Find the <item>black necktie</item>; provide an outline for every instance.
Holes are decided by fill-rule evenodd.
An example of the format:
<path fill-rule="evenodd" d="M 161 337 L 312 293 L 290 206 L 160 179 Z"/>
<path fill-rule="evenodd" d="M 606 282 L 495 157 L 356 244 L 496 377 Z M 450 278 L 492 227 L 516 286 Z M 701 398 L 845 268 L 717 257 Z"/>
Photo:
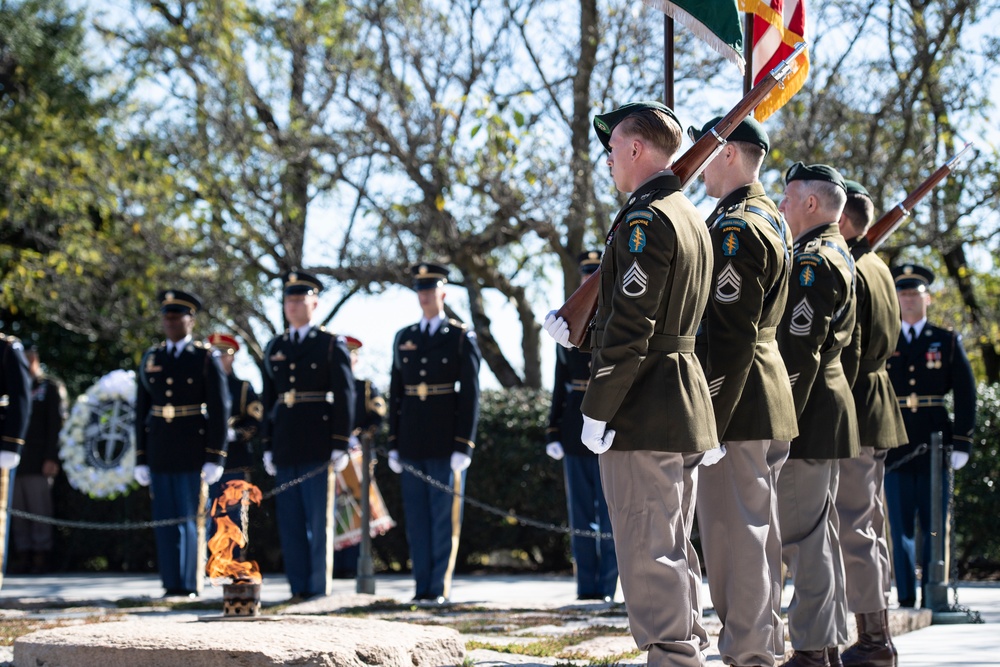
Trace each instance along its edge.
<path fill-rule="evenodd" d="M 915 340 L 916 335 L 915 326 L 909 325 L 907 334 L 908 342 L 913 343 Z"/>
<path fill-rule="evenodd" d="M 293 333 L 293 343 L 298 344 L 300 341 L 300 332 L 296 329 Z"/>

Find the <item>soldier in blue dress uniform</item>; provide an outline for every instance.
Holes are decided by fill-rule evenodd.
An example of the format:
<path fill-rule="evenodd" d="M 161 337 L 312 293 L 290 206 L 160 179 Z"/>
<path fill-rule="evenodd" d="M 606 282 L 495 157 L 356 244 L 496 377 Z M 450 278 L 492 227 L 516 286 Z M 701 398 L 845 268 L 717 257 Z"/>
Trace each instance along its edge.
<path fill-rule="evenodd" d="M 373 382 L 355 377 L 356 405 L 355 404 L 356 425 L 350 441 L 349 451 L 354 452 L 362 446 L 359 437 L 364 433 L 374 435 L 384 421 L 387 409 L 385 400 L 377 386 Z M 333 577 L 341 579 L 353 579 L 357 574 L 358 560 L 360 553 L 360 545 L 356 544 L 339 550 L 336 554 Z M 363 345 L 360 340 L 352 336 L 345 336 L 346 343 L 351 356 L 352 370 L 355 370 L 358 362 L 358 351 Z M 360 495 L 355 499 L 360 503 Z M 338 493 L 344 490 L 338 487 Z"/>
<path fill-rule="evenodd" d="M 0 505 L 5 511 L 9 504 L 13 492 L 14 470 L 20 461 L 20 453 L 25 441 L 25 436 L 29 425 L 32 406 L 31 389 L 32 383 L 28 364 L 22 343 L 17 337 L 0 334 L 0 489 L 6 484 L 6 495 L 0 495 Z M 0 544 L 0 573 L 6 565 L 7 541 L 10 531 L 4 527 L 4 542 Z"/>
<path fill-rule="evenodd" d="M 583 419 L 580 409 L 590 378 L 592 354 L 588 351 L 556 345 L 556 369 L 548 427 L 546 431 L 546 452 L 553 460 L 563 459 L 570 527 L 575 530 L 588 530 L 604 533 L 612 533 L 608 508 L 601 484 L 598 457 L 581 442 Z M 618 568 L 613 539 L 572 535 L 571 540 L 577 586 L 577 600 L 613 600 L 617 588 Z M 581 274 L 588 276 L 599 268 L 601 260 L 600 251 L 588 251 L 578 257 Z"/>
<path fill-rule="evenodd" d="M 444 304 L 447 269 L 440 265 L 425 263 L 412 267 L 413 283 L 424 315 L 421 321 L 400 330 L 394 339 L 389 404 L 389 465 L 396 473 L 403 472 L 401 461 L 454 491 L 449 494 L 408 473 L 400 477 L 406 520 L 406 530 L 416 587 L 414 600 L 447 603 L 457 553 L 462 514 L 465 472 L 470 463 L 479 416 L 479 369 L 481 356 L 473 333 L 462 323 L 445 317 Z"/>
<path fill-rule="evenodd" d="M 221 477 L 226 453 L 226 434 L 230 408 L 229 390 L 217 353 L 192 336 L 196 312 L 201 309 L 201 301 L 193 294 L 177 290 L 167 290 L 159 294 L 163 329 L 167 340 L 148 349 L 143 356 L 139 371 L 135 407 L 136 451 L 135 479 L 143 486 L 149 486 L 154 521 L 196 516 L 202 480 L 211 485 Z M 200 576 L 196 520 L 191 519 L 181 524 L 156 527 L 155 532 L 159 570 L 166 596 L 196 596 Z"/>
<path fill-rule="evenodd" d="M 332 532 L 335 473 L 348 465 L 347 450 L 354 420 L 355 392 L 350 357 L 344 338 L 311 324 L 322 286 L 317 278 L 305 272 L 294 270 L 284 275 L 284 312 L 289 329 L 269 343 L 264 354 L 263 403 L 265 412 L 263 434 L 265 471 L 274 476 L 277 486 L 296 480 L 326 464 L 327 470 L 288 488 L 276 497 L 277 518 L 286 574 L 294 600 L 305 599 L 328 594 L 332 580 L 333 556 Z"/>
<path fill-rule="evenodd" d="M 887 510 L 893 545 L 894 572 L 900 607 L 914 607 L 916 600 L 916 560 L 914 519 L 918 519 L 923 537 L 920 564 L 925 578 L 930 558 L 930 509 L 931 499 L 930 456 L 920 454 L 893 469 L 895 464 L 915 450 L 921 444 L 930 444 L 931 433 L 943 432 L 943 443 L 952 447 L 951 462 L 954 469 L 959 469 L 968 461 L 975 426 L 976 394 L 975 380 L 959 334 L 928 323 L 927 308 L 930 303 L 928 288 L 935 276 L 929 268 L 912 264 L 905 264 L 892 269 L 900 309 L 902 325 L 895 353 L 887 361 L 889 376 L 898 399 L 909 442 L 889 452 L 886 461 L 885 489 Z M 950 419 L 944 401 L 949 392 L 953 393 L 954 423 Z"/>

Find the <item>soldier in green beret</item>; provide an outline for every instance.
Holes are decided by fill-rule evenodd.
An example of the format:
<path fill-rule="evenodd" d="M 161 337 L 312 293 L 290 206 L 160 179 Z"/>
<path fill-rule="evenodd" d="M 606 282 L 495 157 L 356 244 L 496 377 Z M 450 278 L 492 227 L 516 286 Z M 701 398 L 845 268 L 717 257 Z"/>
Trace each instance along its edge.
<path fill-rule="evenodd" d="M 871 667 L 894 667 L 897 659 L 889 630 L 887 612 L 890 587 L 889 554 L 884 532 L 885 514 L 882 500 L 886 456 L 889 451 L 907 441 L 904 424 L 885 365 L 894 351 L 900 328 L 900 317 L 893 278 L 888 267 L 873 251 L 865 235 L 874 218 L 874 204 L 868 191 L 857 181 L 846 180 L 847 200 L 839 222 L 840 230 L 852 252 L 856 269 L 856 337 L 860 335 L 860 345 L 847 346 L 840 355 L 848 378 L 856 376 L 853 386 L 859 433 L 860 453 L 858 457 L 839 459 L 840 478 L 836 506 L 841 528 L 840 539 L 844 561 L 848 611 L 855 612 L 859 640 L 842 654 L 843 665 L 863 665 Z"/>
<path fill-rule="evenodd" d="M 854 340 L 855 316 L 854 260 L 838 226 L 847 196 L 843 176 L 828 165 L 807 165 L 797 162 L 787 171 L 784 197 L 778 207 L 790 224 L 794 240 L 792 273 L 784 316 L 778 331 L 778 340 L 792 386 L 799 430 L 778 480 L 779 518 L 784 561 L 794 579 L 795 589 L 788 613 L 789 636 L 796 654 L 785 664 L 797 667 L 825 667 L 829 663 L 839 664 L 838 645 L 847 641 L 843 566 L 835 506 L 839 473 L 838 460 L 858 455 L 857 419 L 851 389 L 840 360 L 842 350 Z"/>
<path fill-rule="evenodd" d="M 791 386 L 776 340 L 776 330 L 785 309 L 791 260 L 792 237 L 786 222 L 759 182 L 759 171 L 770 146 L 766 131 L 755 119 L 747 118 L 734 129 L 721 151 L 703 171 L 707 195 L 720 198 L 707 221 L 714 251 L 712 290 L 698 338 L 698 349 L 712 393 L 716 426 L 728 453 L 717 465 L 701 469 L 697 505 L 701 543 L 714 607 L 723 625 L 718 645 L 724 663 L 734 665 L 775 665 L 775 655 L 784 655 L 784 626 L 781 616 L 781 543 L 777 519 L 776 479 L 798 429 Z M 720 116 L 706 123 L 702 129 L 688 128 L 694 142 L 718 123 Z"/>
<path fill-rule="evenodd" d="M 609 151 L 607 162 L 618 191 L 632 193 L 610 227 L 601 264 L 597 314 L 587 342 L 593 353 L 591 377 L 581 407 L 584 422 L 581 442 L 599 456 L 601 479 L 609 509 L 630 630 L 639 648 L 648 652 L 648 665 L 694 666 L 704 664 L 705 636 L 696 616 L 697 593 L 691 570 L 690 516 L 697 476 L 694 469 L 708 454 L 720 452 L 707 381 L 694 351 L 695 337 L 710 291 L 713 259 L 708 230 L 696 209 L 682 193 L 680 179 L 669 169 L 681 142 L 681 125 L 673 111 L 658 102 L 639 102 L 596 117 L 593 124 L 602 143 Z M 566 347 L 569 326 L 552 312 L 544 324 L 547 332 Z"/>

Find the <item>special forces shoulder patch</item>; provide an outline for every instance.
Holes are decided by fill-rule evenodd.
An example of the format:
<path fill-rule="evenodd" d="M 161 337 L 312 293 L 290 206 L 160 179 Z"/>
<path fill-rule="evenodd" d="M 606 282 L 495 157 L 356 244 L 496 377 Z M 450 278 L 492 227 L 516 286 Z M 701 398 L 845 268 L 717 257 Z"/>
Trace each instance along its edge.
<path fill-rule="evenodd" d="M 795 305 L 793 310 L 789 328 L 789 332 L 793 335 L 798 336 L 805 336 L 809 334 L 812 327 L 814 316 L 814 310 L 807 297 L 803 296 L 799 303 Z"/>
<path fill-rule="evenodd" d="M 628 245 L 631 253 L 642 253 L 646 243 L 646 235 L 641 226 L 635 226 L 630 233 Z"/>
<path fill-rule="evenodd" d="M 637 260 L 634 260 L 632 264 L 622 277 L 622 292 L 627 296 L 634 298 L 640 297 L 646 293 L 648 284 L 648 276 L 641 268 Z"/>
<path fill-rule="evenodd" d="M 816 279 L 816 268 L 822 265 L 824 260 L 821 255 L 810 253 L 802 253 L 795 257 L 796 264 L 802 267 L 799 273 L 799 285 L 805 287 L 809 287 L 813 285 Z"/>
<path fill-rule="evenodd" d="M 724 304 L 731 304 L 739 301 L 741 295 L 742 279 L 730 260 L 717 276 L 716 286 L 714 297 L 717 302 Z"/>

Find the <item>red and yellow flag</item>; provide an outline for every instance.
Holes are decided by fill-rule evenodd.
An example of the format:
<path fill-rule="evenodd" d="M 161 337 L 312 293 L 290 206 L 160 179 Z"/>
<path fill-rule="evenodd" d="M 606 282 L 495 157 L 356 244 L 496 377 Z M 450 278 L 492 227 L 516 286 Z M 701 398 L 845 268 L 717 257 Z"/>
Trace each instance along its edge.
<path fill-rule="evenodd" d="M 754 15 L 752 48 L 753 70 L 753 81 L 755 85 L 785 58 L 789 56 L 798 42 L 805 42 L 806 35 L 805 0 L 739 0 L 740 10 Z M 754 116 L 758 121 L 763 121 L 785 104 L 802 87 L 807 77 L 809 68 L 808 49 L 796 58 L 796 67 L 781 85 L 775 87 L 755 109 Z"/>

